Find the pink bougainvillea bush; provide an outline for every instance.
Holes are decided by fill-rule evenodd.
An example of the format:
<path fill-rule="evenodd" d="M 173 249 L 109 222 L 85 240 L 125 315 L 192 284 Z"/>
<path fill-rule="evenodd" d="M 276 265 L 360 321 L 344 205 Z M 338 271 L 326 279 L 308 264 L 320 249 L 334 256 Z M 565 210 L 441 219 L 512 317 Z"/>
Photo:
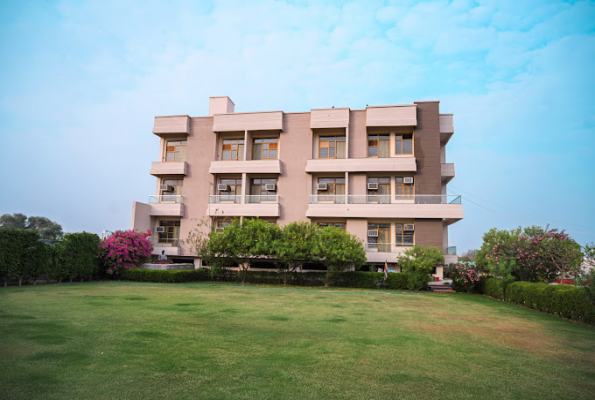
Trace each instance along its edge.
<path fill-rule="evenodd" d="M 103 256 L 106 268 L 106 272 L 111 275 L 118 274 L 124 270 L 133 269 L 150 259 L 153 247 L 148 238 L 152 232 L 141 233 L 136 231 L 116 231 L 114 234 L 100 242 L 100 251 Z"/>

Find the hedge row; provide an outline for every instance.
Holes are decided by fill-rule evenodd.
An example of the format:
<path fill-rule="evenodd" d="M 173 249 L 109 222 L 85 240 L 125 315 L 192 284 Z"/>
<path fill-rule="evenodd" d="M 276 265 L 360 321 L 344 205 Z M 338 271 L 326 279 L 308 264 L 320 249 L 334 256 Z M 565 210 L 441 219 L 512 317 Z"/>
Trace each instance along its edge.
<path fill-rule="evenodd" d="M 35 231 L 3 228 L 0 232 L 0 280 L 5 286 L 10 282 L 26 283 L 30 281 L 34 283 L 39 279 L 52 279 L 60 282 L 64 279 L 90 279 L 98 277 L 100 270 L 100 261 L 97 256 L 97 250 L 99 239 L 97 235 L 85 232 L 68 234 L 58 243 L 52 246 L 41 241 L 39 233 Z"/>
<path fill-rule="evenodd" d="M 125 271 L 121 274 L 121 279 L 133 281 L 144 282 L 178 283 L 208 281 L 212 280 L 232 282 L 238 281 L 238 274 L 231 270 L 225 270 L 212 278 L 208 269 L 170 271 L 164 270 L 153 270 L 137 268 Z M 334 274 L 332 281 L 332 286 L 372 289 L 383 288 L 398 290 L 407 290 L 407 273 L 391 273 L 385 282 L 382 273 L 366 272 L 346 272 Z M 323 286 L 326 274 L 317 272 L 294 272 L 289 275 L 287 284 L 298 286 Z M 246 271 L 246 283 L 271 284 L 282 284 L 284 276 L 274 271 Z"/>
<path fill-rule="evenodd" d="M 595 324 L 595 305 L 589 298 L 586 288 L 563 285 L 549 285 L 545 283 L 516 282 L 508 283 L 500 279 L 492 278 L 488 278 L 485 286 L 486 290 L 484 294 L 516 304 L 523 305 L 529 308 L 549 313 L 570 319 L 590 324 Z"/>

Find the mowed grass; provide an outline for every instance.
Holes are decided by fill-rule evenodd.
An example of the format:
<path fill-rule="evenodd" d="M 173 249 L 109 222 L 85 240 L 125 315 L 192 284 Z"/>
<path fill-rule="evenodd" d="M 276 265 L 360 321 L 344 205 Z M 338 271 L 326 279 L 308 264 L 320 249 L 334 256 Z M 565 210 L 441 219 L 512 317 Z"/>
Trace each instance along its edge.
<path fill-rule="evenodd" d="M 595 399 L 595 329 L 479 296 L 420 293 L 392 294 L 340 289 L 328 292 L 321 289 L 246 288 L 221 284 L 160 285 L 124 283 L 89 283 L 0 289 L 0 399 L 231 399 L 393 399 L 397 398 L 492 399 Z"/>

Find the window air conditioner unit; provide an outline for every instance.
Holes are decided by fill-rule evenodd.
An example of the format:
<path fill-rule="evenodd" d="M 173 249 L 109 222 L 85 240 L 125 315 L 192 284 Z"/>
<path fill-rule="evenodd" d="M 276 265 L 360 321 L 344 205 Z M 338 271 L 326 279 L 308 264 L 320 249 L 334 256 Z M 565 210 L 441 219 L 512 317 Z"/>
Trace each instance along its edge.
<path fill-rule="evenodd" d="M 378 183 L 368 183 L 367 186 L 368 190 L 378 190 Z"/>
<path fill-rule="evenodd" d="M 158 226 L 160 227 L 156 227 L 156 232 L 159 233 L 165 233 L 166 231 L 166 227 Z"/>
<path fill-rule="evenodd" d="M 403 183 L 404 182 L 406 184 L 413 184 L 413 177 L 404 177 Z"/>
<path fill-rule="evenodd" d="M 274 184 L 266 184 L 265 186 L 265 190 L 270 191 L 275 191 L 276 189 L 276 185 Z"/>
<path fill-rule="evenodd" d="M 378 230 L 368 230 L 368 237 L 378 237 Z"/>
<path fill-rule="evenodd" d="M 318 183 L 317 188 L 317 190 L 324 190 L 322 191 L 328 190 L 328 186 L 327 183 Z"/>
<path fill-rule="evenodd" d="M 218 184 L 218 191 L 228 191 L 229 187 L 228 185 L 224 184 Z"/>
<path fill-rule="evenodd" d="M 407 231 L 414 231 L 414 224 L 405 224 L 404 226 L 404 230 Z"/>
<path fill-rule="evenodd" d="M 160 185 L 160 190 L 165 192 L 169 192 L 173 191 L 173 187 L 170 185 Z"/>

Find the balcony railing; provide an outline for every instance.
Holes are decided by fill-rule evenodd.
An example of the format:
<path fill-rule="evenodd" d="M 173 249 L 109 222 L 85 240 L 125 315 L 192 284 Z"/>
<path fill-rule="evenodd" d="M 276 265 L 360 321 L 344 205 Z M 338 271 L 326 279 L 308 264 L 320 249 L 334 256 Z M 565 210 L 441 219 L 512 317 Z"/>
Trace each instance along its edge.
<path fill-rule="evenodd" d="M 457 250 L 456 246 L 449 246 L 444 249 L 444 255 L 457 255 Z"/>
<path fill-rule="evenodd" d="M 175 203 L 179 204 L 183 203 L 183 196 L 179 195 L 162 195 L 160 196 L 156 195 L 153 195 L 149 196 L 149 204 L 171 203 Z"/>
<path fill-rule="evenodd" d="M 310 195 L 310 204 L 327 203 L 342 204 L 346 203 L 345 202 L 346 195 Z"/>
<path fill-rule="evenodd" d="M 348 195 L 348 204 L 401 204 L 405 203 L 424 204 L 461 204 L 461 195 Z"/>
<path fill-rule="evenodd" d="M 413 242 L 409 243 L 406 243 L 402 245 L 398 245 L 397 247 L 392 247 L 395 246 L 391 243 L 365 243 L 365 252 L 384 252 L 388 253 L 393 252 L 401 252 L 401 247 L 405 247 L 414 246 Z"/>
<path fill-rule="evenodd" d="M 209 203 L 211 204 L 228 203 L 241 203 L 241 195 L 210 195 L 209 198 Z"/>
<path fill-rule="evenodd" d="M 158 238 L 150 238 L 150 240 L 151 244 L 155 247 L 178 247 L 179 245 L 179 238 L 160 238 L 156 237 Z"/>
<path fill-rule="evenodd" d="M 244 196 L 238 195 L 209 195 L 209 204 L 218 204 L 233 203 L 237 204 L 242 203 L 242 198 L 244 198 L 244 203 L 251 204 L 267 203 L 270 204 L 279 204 L 279 195 L 248 195 Z"/>

